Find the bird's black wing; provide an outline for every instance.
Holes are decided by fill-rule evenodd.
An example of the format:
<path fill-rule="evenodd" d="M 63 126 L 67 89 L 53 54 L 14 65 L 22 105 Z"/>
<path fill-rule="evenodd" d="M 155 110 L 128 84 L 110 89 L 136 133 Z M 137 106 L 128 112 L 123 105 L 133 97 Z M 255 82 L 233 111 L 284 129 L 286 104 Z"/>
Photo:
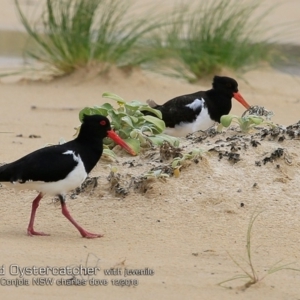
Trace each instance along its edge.
<path fill-rule="evenodd" d="M 202 92 L 197 92 L 197 93 L 180 96 L 172 99 L 166 102 L 166 103 L 153 108 L 160 110 L 162 114 L 162 118 L 164 121 L 167 127 L 173 128 L 181 122 L 185 122 L 189 123 L 195 121 L 197 117 L 200 113 L 203 107 L 204 103 L 203 99 L 204 95 Z M 199 100 L 196 102 L 194 101 Z"/>
<path fill-rule="evenodd" d="M 57 145 L 43 148 L 35 151 L 14 162 L 4 165 L 0 167 L 0 182 L 25 182 L 29 180 L 35 181 L 54 182 L 63 179 L 77 166 L 78 162 L 72 153 L 66 154 L 62 154 L 71 149 L 64 145 Z"/>

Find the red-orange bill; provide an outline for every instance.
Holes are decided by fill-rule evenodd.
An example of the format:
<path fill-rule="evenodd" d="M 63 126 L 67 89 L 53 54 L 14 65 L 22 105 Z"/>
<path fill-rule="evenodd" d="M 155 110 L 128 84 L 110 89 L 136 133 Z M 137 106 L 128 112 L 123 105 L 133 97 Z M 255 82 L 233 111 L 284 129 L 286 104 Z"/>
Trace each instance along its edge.
<path fill-rule="evenodd" d="M 129 153 L 130 153 L 130 154 L 135 156 L 136 154 L 136 152 L 127 144 L 112 130 L 111 130 L 106 133 L 108 133 L 108 137 L 115 141 L 116 143 L 122 147 Z"/>
<path fill-rule="evenodd" d="M 242 96 L 239 92 L 235 92 L 237 93 L 233 93 L 233 97 L 239 102 L 247 109 L 251 108 L 250 107 L 250 106 Z"/>

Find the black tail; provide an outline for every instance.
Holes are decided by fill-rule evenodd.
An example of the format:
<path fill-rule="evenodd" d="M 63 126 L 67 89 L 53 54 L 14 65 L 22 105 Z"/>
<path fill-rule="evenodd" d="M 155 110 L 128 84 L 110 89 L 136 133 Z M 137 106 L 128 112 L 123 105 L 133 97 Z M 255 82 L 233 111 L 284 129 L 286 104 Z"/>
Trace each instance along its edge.
<path fill-rule="evenodd" d="M 5 164 L 0 166 L 0 182 L 9 182 L 11 178 L 11 174 L 9 166 L 9 164 Z"/>

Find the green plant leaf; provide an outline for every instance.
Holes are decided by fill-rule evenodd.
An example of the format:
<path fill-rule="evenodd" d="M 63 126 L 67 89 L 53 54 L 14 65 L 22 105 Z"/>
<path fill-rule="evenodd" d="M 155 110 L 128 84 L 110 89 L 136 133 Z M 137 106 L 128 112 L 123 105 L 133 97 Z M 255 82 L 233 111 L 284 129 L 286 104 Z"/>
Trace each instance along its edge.
<path fill-rule="evenodd" d="M 120 119 L 132 128 L 134 128 L 134 126 L 130 117 L 126 115 L 127 116 L 124 116 Z"/>
<path fill-rule="evenodd" d="M 134 124 L 136 124 L 140 121 L 138 117 L 132 116 L 130 116 L 131 119 Z"/>
<path fill-rule="evenodd" d="M 162 133 L 165 129 L 165 125 L 164 121 L 152 116 L 143 116 L 144 119 L 149 122 L 155 125 L 156 129 L 157 129 L 158 133 Z"/>
<path fill-rule="evenodd" d="M 126 103 L 126 106 L 128 106 L 136 108 L 137 107 L 138 108 L 142 106 L 143 104 L 144 106 L 144 104 L 138 101 L 134 100 L 135 101 L 132 101 L 128 103 Z"/>
<path fill-rule="evenodd" d="M 135 130 L 131 130 L 129 134 L 130 137 L 134 139 L 138 138 L 139 132 L 139 130 L 133 129 Z"/>
<path fill-rule="evenodd" d="M 148 111 L 154 114 L 159 118 L 162 119 L 162 113 L 158 110 L 155 109 L 148 106 L 143 106 L 139 109 L 143 112 L 144 111 Z"/>
<path fill-rule="evenodd" d="M 235 118 L 237 117 L 233 115 L 223 115 L 222 117 L 221 115 L 220 123 L 225 127 L 229 127 L 234 117 Z"/>
<path fill-rule="evenodd" d="M 258 125 L 262 123 L 264 121 L 262 117 L 256 116 L 248 116 L 249 120 L 256 125 Z"/>
<path fill-rule="evenodd" d="M 111 150 L 107 148 L 106 148 L 104 149 L 103 150 L 103 154 L 111 158 L 115 159 L 116 157 L 115 153 Z"/>
<path fill-rule="evenodd" d="M 155 145 L 162 145 L 165 140 L 164 138 L 158 135 L 152 135 L 154 136 L 149 136 L 148 139 Z"/>
<path fill-rule="evenodd" d="M 106 92 L 102 94 L 103 99 L 104 98 L 108 98 L 116 101 L 119 103 L 126 104 L 125 100 L 119 96 L 113 93 Z"/>
<path fill-rule="evenodd" d="M 126 114 L 131 116 L 135 114 L 135 113 L 139 108 L 138 106 L 134 106 L 128 105 L 127 103 L 124 105 Z"/>
<path fill-rule="evenodd" d="M 83 117 L 85 115 L 93 115 L 97 114 L 105 116 L 109 115 L 107 109 L 100 107 L 86 107 L 80 111 L 79 114 L 79 118 L 82 123 Z"/>
<path fill-rule="evenodd" d="M 180 158 L 174 158 L 171 164 L 172 168 L 177 168 L 177 167 L 179 164 L 181 160 Z"/>
<path fill-rule="evenodd" d="M 122 112 L 119 112 L 115 110 L 111 110 L 110 109 L 109 114 L 111 118 L 111 123 L 112 127 L 116 130 L 120 130 L 118 129 L 122 128 L 122 122 L 121 118 L 125 116 L 126 116 L 126 114 Z"/>
<path fill-rule="evenodd" d="M 118 132 L 117 132 L 119 136 L 123 139 L 126 139 L 129 135 L 132 129 L 129 127 L 125 128 L 118 129 Z"/>
<path fill-rule="evenodd" d="M 113 108 L 113 106 L 109 103 L 104 103 L 104 104 L 96 108 L 100 108 L 108 110 L 112 110 Z"/>
<path fill-rule="evenodd" d="M 123 140 L 137 153 L 141 152 L 140 151 L 140 142 L 136 139 L 128 138 Z"/>
<path fill-rule="evenodd" d="M 172 146 L 177 147 L 179 146 L 179 139 L 175 137 L 173 137 L 162 133 L 153 136 L 149 136 L 148 139 L 150 139 L 152 143 L 156 145 L 160 145 L 165 141 L 169 142 Z"/>

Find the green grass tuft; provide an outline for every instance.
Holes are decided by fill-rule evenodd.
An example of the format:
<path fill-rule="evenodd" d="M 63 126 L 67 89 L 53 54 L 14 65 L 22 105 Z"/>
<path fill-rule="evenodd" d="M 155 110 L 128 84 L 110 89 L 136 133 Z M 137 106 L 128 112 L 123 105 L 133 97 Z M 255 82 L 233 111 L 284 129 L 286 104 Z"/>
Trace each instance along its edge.
<path fill-rule="evenodd" d="M 229 279 L 223 281 L 217 284 L 226 288 L 231 288 L 225 285 L 229 282 L 241 279 L 246 279 L 246 283 L 243 284 L 241 288 L 244 290 L 264 279 L 268 275 L 275 273 L 279 271 L 288 270 L 300 272 L 300 269 L 289 267 L 295 264 L 294 262 L 280 265 L 281 261 L 277 262 L 270 267 L 264 275 L 260 276 L 258 275 L 258 271 L 253 262 L 251 243 L 252 244 L 251 238 L 252 234 L 253 226 L 255 222 L 258 217 L 263 211 L 254 212 L 251 216 L 248 226 L 246 238 L 246 246 L 247 258 L 245 259 L 241 257 L 242 261 L 246 262 L 247 267 L 245 267 L 228 253 L 231 259 L 242 272 L 242 273 L 235 276 Z"/>
<path fill-rule="evenodd" d="M 130 14 L 130 4 L 124 1 L 118 0 L 47 0 L 45 9 L 40 20 L 33 25 L 21 9 L 19 4 L 19 0 L 15 0 L 16 6 L 23 25 L 30 36 L 36 43 L 37 47 L 27 53 L 33 58 L 38 60 L 55 69 L 62 74 L 70 73 L 79 68 L 91 66 L 96 62 L 101 63 L 106 67 L 113 64 L 122 67 L 134 66 L 139 65 L 144 61 L 148 59 L 142 50 L 138 52 L 134 49 L 146 33 L 161 25 L 155 17 L 147 22 L 141 18 L 133 18 Z"/>
<path fill-rule="evenodd" d="M 27 52 L 31 57 L 46 64 L 60 74 L 68 74 L 79 68 L 97 65 L 104 71 L 111 65 L 127 68 L 138 66 L 160 72 L 164 69 L 171 69 L 173 74 L 192 81 L 205 76 L 217 73 L 223 68 L 238 70 L 248 66 L 253 66 L 262 61 L 270 61 L 272 57 L 272 43 L 263 35 L 267 30 L 262 23 L 264 18 L 271 10 L 259 12 L 261 1 L 257 0 L 249 1 L 225 0 L 203 1 L 199 4 L 192 3 L 183 5 L 175 5 L 173 12 L 157 13 L 149 12 L 144 16 L 131 13 L 132 5 L 128 1 L 115 0 L 46 0 L 46 6 L 40 20 L 33 25 L 19 6 L 19 0 L 15 0 L 16 5 L 21 21 L 31 38 L 35 41 L 37 46 Z"/>
<path fill-rule="evenodd" d="M 251 18 L 260 6 L 261 1 L 249 1 L 239 2 L 235 0 L 217 0 L 215 1 L 204 1 L 195 7 L 195 5 L 187 5 L 177 8 L 171 19 L 170 23 L 160 35 L 155 37 L 156 44 L 165 50 L 165 58 L 172 57 L 182 62 L 197 79 L 220 71 L 224 67 L 236 70 L 271 58 L 272 48 L 267 38 L 262 38 L 262 20 L 268 14 L 264 11 L 255 18 Z M 174 66 L 177 72 L 181 72 L 178 66 Z"/>

